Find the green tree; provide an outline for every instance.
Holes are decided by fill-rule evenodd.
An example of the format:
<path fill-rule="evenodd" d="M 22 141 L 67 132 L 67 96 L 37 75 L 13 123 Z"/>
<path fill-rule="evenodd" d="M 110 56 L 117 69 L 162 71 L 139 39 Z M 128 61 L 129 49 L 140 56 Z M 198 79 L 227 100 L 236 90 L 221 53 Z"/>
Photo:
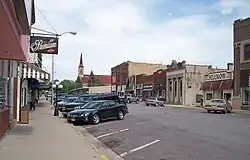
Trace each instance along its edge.
<path fill-rule="evenodd" d="M 62 82 L 61 80 L 61 85 L 62 83 L 63 87 L 61 90 L 62 93 L 70 93 L 68 92 L 72 90 L 75 89 L 75 82 L 71 80 L 66 80 L 65 78 Z"/>
<path fill-rule="evenodd" d="M 93 71 L 91 71 L 89 77 L 88 83 L 88 87 L 99 86 L 100 86 L 101 83 L 99 79 L 94 75 Z"/>
<path fill-rule="evenodd" d="M 75 88 L 77 89 L 78 88 L 82 88 L 82 82 L 79 76 L 78 76 L 76 80 L 75 81 Z"/>

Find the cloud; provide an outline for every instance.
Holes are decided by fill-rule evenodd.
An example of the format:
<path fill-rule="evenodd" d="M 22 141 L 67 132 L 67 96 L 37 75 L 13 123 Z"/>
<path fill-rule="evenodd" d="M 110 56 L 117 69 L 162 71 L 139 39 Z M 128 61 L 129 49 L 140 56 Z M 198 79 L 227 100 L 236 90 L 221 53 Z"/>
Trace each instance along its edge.
<path fill-rule="evenodd" d="M 60 37 L 60 47 L 59 54 L 56 58 L 56 71 L 55 76 L 59 79 L 75 79 L 77 75 L 77 69 L 79 62 L 80 53 L 83 53 L 85 72 L 87 75 L 92 70 L 97 74 L 110 74 L 110 68 L 126 60 L 134 61 L 155 62 L 169 64 L 173 59 L 180 60 L 185 60 L 189 63 L 210 64 L 218 66 L 225 67 L 227 62 L 232 62 L 232 21 L 217 22 L 214 15 L 200 12 L 192 15 L 192 5 L 190 6 L 190 14 L 186 14 L 175 16 L 178 9 L 177 7 L 175 12 L 167 10 L 165 14 L 161 13 L 163 18 L 157 23 L 153 22 L 150 15 L 158 11 L 149 9 L 155 1 L 150 0 L 144 1 L 136 1 L 141 3 L 135 3 L 131 0 L 72 0 L 70 4 L 55 0 L 51 1 L 47 0 L 37 0 L 37 5 L 52 24 L 56 28 L 57 32 L 74 31 L 78 33 L 76 36 L 67 35 Z M 52 29 L 38 11 L 37 18 L 36 27 L 52 31 Z M 50 72 L 51 64 L 51 57 L 46 55 L 44 58 L 44 65 Z M 48 4 L 57 7 L 48 8 Z M 230 9 L 226 12 L 229 13 Z"/>

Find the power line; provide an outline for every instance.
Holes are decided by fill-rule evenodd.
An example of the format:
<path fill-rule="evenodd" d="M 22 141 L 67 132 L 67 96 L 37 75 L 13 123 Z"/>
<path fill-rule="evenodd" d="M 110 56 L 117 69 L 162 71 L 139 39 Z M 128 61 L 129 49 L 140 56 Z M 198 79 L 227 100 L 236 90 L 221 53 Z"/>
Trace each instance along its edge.
<path fill-rule="evenodd" d="M 35 6 L 36 8 L 43 17 L 54 31 L 56 34 L 57 32 L 53 26 L 43 13 L 41 11 L 37 5 L 35 3 Z"/>

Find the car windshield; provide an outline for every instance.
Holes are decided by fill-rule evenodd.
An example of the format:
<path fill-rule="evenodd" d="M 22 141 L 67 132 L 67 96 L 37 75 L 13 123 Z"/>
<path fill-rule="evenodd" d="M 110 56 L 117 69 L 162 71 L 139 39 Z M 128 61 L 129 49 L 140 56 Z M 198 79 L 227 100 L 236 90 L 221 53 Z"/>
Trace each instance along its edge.
<path fill-rule="evenodd" d="M 212 103 L 224 103 L 224 100 L 220 100 L 219 99 L 215 100 L 211 100 Z"/>
<path fill-rule="evenodd" d="M 78 98 L 78 101 L 81 102 L 90 100 L 92 97 L 93 96 L 82 96 Z"/>
<path fill-rule="evenodd" d="M 151 97 L 147 99 L 151 100 L 155 100 L 157 98 L 153 97 Z"/>
<path fill-rule="evenodd" d="M 101 103 L 97 102 L 91 102 L 89 103 L 88 103 L 82 107 L 85 109 L 94 109 L 99 108 L 99 107 Z"/>

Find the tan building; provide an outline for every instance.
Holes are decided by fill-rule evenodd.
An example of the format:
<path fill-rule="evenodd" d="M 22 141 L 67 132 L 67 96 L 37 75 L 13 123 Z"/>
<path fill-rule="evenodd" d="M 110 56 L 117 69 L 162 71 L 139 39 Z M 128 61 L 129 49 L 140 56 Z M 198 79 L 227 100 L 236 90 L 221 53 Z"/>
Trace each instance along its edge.
<path fill-rule="evenodd" d="M 135 89 L 135 86 L 133 86 L 129 87 L 129 81 L 129 77 L 136 75 L 145 74 L 151 74 L 160 69 L 166 69 L 167 67 L 167 65 L 158 64 L 148 63 L 135 62 L 127 61 L 128 62 L 124 62 L 112 68 L 111 69 L 111 78 L 112 76 L 111 85 L 112 85 L 111 88 L 112 92 L 119 93 L 126 91 L 127 92 L 134 93 Z"/>
<path fill-rule="evenodd" d="M 173 60 L 171 65 L 169 65 L 166 74 L 166 81 L 167 79 L 166 86 L 167 91 L 166 96 L 167 104 L 193 105 L 200 105 L 200 102 L 203 97 L 203 93 L 200 89 L 201 85 L 203 81 L 203 77 L 212 70 L 221 70 L 219 69 L 213 69 L 212 66 L 204 65 L 198 65 L 188 64 L 187 65 L 185 61 L 179 62 Z"/>
<path fill-rule="evenodd" d="M 228 63 L 227 65 L 227 69 L 226 69 L 222 71 L 211 71 L 206 75 L 204 75 L 203 82 L 201 88 L 202 92 L 203 90 L 204 104 L 208 104 L 208 102 L 212 99 L 222 99 L 231 100 L 231 99 L 233 95 L 233 63 Z"/>

